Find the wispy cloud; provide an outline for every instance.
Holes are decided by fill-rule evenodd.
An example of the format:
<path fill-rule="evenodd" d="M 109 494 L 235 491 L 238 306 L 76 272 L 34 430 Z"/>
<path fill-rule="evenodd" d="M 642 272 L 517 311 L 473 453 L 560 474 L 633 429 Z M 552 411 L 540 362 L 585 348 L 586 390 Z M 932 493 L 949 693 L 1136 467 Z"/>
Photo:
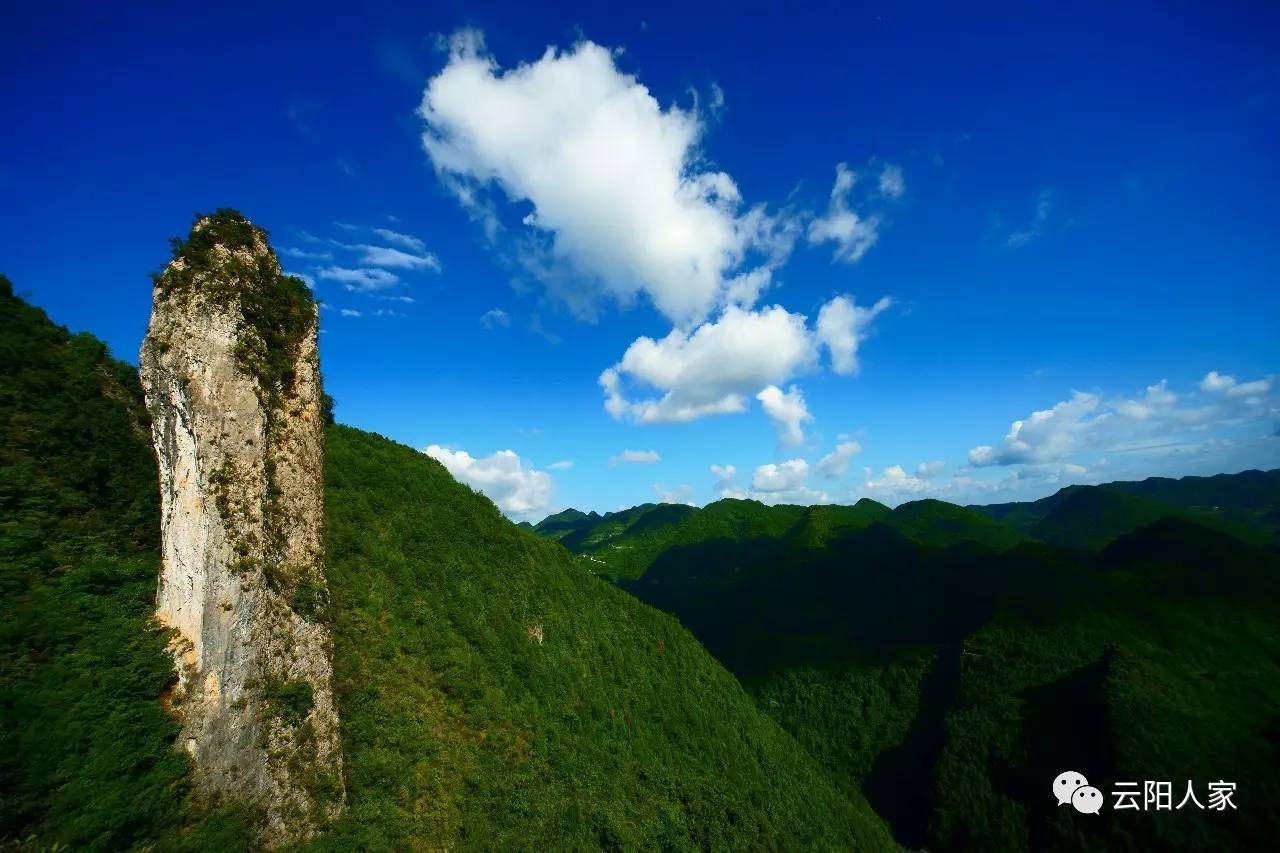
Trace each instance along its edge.
<path fill-rule="evenodd" d="M 356 244 L 343 247 L 358 253 L 357 262 L 365 265 L 398 269 L 440 271 L 441 265 L 438 259 L 432 254 L 415 255 L 395 248 L 364 244 Z"/>
<path fill-rule="evenodd" d="M 628 464 L 653 464 L 659 462 L 661 458 L 659 454 L 656 450 L 640 450 L 626 449 L 609 459 L 609 465 Z"/>
<path fill-rule="evenodd" d="M 293 247 L 285 247 L 278 250 L 278 254 L 288 257 L 304 260 L 328 260 L 332 258 L 332 253 L 327 251 L 298 249 Z"/>
<path fill-rule="evenodd" d="M 372 232 L 385 241 L 413 252 L 421 253 L 425 251 L 425 245 L 423 241 L 416 237 L 385 228 L 373 228 Z"/>
<path fill-rule="evenodd" d="M 1009 248 L 1019 248 L 1027 245 L 1041 237 L 1048 222 L 1053 206 L 1052 195 L 1049 190 L 1043 190 L 1038 196 L 1033 216 L 1027 225 L 1008 234 L 1005 240 L 1005 245 Z"/>
<path fill-rule="evenodd" d="M 381 290 L 395 286 L 400 280 L 398 276 L 385 270 L 373 268 L 348 268 L 332 266 L 318 269 L 316 273 L 318 278 L 340 282 L 349 290 L 366 292 Z"/>

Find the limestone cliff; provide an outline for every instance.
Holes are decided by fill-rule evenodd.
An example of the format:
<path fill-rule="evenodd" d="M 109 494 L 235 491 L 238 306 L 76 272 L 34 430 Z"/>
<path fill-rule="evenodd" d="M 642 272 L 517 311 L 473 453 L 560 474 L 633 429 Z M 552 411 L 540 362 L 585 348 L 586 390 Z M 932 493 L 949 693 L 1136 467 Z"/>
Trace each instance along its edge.
<path fill-rule="evenodd" d="M 330 685 L 330 637 L 321 617 L 325 609 L 323 460 L 325 415 L 317 348 L 317 305 L 303 281 L 284 276 L 264 234 L 233 210 L 197 218 L 188 240 L 174 240 L 174 258 L 156 279 L 150 324 L 139 359 L 160 470 L 163 558 L 157 596 L 157 619 L 175 631 L 174 650 L 179 679 L 171 701 L 182 722 L 181 743 L 194 758 L 198 782 L 207 793 L 249 802 L 265 811 L 265 842 L 274 844 L 307 837 L 340 809 L 344 798 L 338 723 Z"/>

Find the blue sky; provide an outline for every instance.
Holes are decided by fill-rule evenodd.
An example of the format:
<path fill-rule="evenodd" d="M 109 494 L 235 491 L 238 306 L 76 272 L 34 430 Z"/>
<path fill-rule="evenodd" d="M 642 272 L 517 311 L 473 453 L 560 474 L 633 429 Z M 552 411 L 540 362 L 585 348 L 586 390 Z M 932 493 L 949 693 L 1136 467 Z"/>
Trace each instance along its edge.
<path fill-rule="evenodd" d="M 519 519 L 570 506 L 603 511 L 659 498 L 704 503 L 723 494 L 793 502 L 940 497 L 967 503 L 1042 496 L 1067 483 L 1280 466 L 1280 195 L 1280 75 L 1275 4 L 994 4 L 845 4 L 645 5 L 622 14 L 605 4 L 373 3 L 322 10 L 315 4 L 134 9 L 57 3 L 5 15 L 0 83 L 0 269 L 59 322 L 96 333 L 132 361 L 146 326 L 150 273 L 166 261 L 166 238 L 186 232 L 193 212 L 233 205 L 269 231 L 287 269 L 310 277 L 322 302 L 322 362 L 341 420 L 429 451 Z"/>

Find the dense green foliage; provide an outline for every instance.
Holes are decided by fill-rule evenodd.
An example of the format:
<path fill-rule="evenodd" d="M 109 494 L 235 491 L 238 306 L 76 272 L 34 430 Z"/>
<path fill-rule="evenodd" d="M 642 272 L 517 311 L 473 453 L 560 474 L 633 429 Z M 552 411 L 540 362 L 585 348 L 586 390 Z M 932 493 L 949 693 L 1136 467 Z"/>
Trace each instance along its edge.
<path fill-rule="evenodd" d="M 212 214 L 195 214 L 192 230 L 186 239 L 175 237 L 170 240 L 174 262 L 155 278 L 161 298 L 188 299 L 197 294 L 217 304 L 232 305 L 244 319 L 244 331 L 237 345 L 236 356 L 245 372 L 258 378 L 263 403 L 269 412 L 278 406 L 280 398 L 288 396 L 294 381 L 293 373 L 300 345 L 316 323 L 316 303 L 307 284 L 297 277 L 284 275 L 275 256 L 267 244 L 268 234 L 235 210 L 223 207 Z M 332 400 L 326 397 L 323 415 L 331 420 Z"/>
<path fill-rule="evenodd" d="M 674 621 L 591 575 L 558 546 L 522 531 L 502 518 L 490 501 L 458 484 L 431 458 L 375 436 L 340 427 L 330 431 L 327 490 L 335 684 L 342 716 L 348 783 L 348 816 L 321 846 L 523 849 L 845 848 L 882 849 L 889 839 L 856 790 L 841 792 L 803 751 L 755 706 L 739 685 Z"/>
<path fill-rule="evenodd" d="M 833 505 L 807 507 L 791 505 L 767 506 L 755 500 L 722 499 L 699 509 L 683 505 L 645 504 L 601 516 L 569 509 L 548 517 L 533 528 L 540 535 L 557 540 L 581 557 L 588 569 L 616 580 L 636 580 L 645 574 L 662 555 L 685 546 L 704 546 L 710 542 L 769 547 L 818 547 L 877 522 L 917 544 L 935 547 L 965 542 L 999 550 L 1008 548 L 1027 537 L 975 510 L 933 500 L 912 501 L 893 510 L 867 498 L 851 506 Z"/>
<path fill-rule="evenodd" d="M 178 726 L 162 709 L 160 698 L 175 678 L 163 634 L 149 622 L 158 566 L 158 491 L 147 418 L 134 368 L 111 358 L 102 343 L 87 335 L 72 335 L 14 296 L 9 280 L 0 277 L 0 793 L 0 841 L 117 851 L 142 838 L 164 848 L 235 847 L 244 837 L 240 821 L 230 812 L 207 816 L 189 792 L 189 760 L 171 744 Z"/>
<path fill-rule="evenodd" d="M 1269 807 L 1230 812 L 1111 813 L 1082 824 L 1073 809 L 1055 810 L 1048 785 L 1062 769 L 1078 769 L 1108 794 L 1119 781 L 1170 781 L 1180 799 L 1190 778 L 1205 801 L 1208 781 L 1231 780 L 1262 804 L 1280 794 L 1280 557 L 1257 546 L 1259 528 L 1280 498 L 1280 476 L 1249 471 L 1241 475 L 1162 482 L 1156 491 L 1125 484 L 1069 489 L 1038 503 L 967 509 L 935 501 L 919 501 L 891 510 L 879 506 L 793 508 L 724 501 L 633 535 L 616 520 L 633 518 L 637 511 L 612 514 L 588 529 L 583 559 L 616 560 L 612 554 L 645 553 L 644 569 L 616 581 L 639 597 L 674 614 L 743 681 L 758 703 L 852 789 L 861 788 L 904 845 L 932 850 L 1264 849 L 1280 825 Z M 746 516 L 737 526 L 722 517 L 731 510 Z M 614 522 L 595 543 L 589 532 Z M 703 513 L 719 516 L 715 526 L 698 520 Z"/>

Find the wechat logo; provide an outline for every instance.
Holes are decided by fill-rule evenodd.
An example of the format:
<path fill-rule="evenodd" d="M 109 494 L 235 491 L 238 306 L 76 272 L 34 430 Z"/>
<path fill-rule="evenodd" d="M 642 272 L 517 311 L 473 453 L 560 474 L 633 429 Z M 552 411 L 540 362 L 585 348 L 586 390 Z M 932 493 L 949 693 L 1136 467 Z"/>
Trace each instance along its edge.
<path fill-rule="evenodd" d="M 1053 792 L 1059 806 L 1069 804 L 1082 814 L 1099 814 L 1104 802 L 1102 792 L 1097 788 L 1089 785 L 1084 775 L 1075 771 L 1067 771 L 1058 775 L 1053 783 Z"/>

